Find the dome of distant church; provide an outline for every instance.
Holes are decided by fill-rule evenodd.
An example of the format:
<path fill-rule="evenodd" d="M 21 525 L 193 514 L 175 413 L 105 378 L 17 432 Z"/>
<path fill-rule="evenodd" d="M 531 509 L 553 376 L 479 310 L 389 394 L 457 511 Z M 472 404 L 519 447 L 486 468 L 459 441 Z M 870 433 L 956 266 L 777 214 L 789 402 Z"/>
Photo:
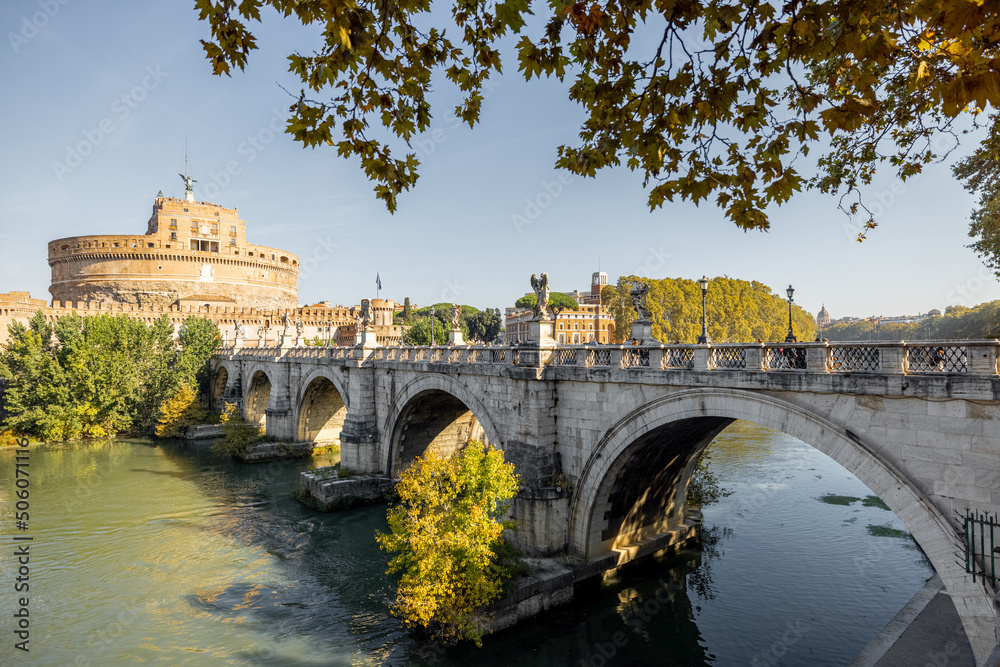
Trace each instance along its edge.
<path fill-rule="evenodd" d="M 827 326 L 831 323 L 831 318 L 828 312 L 825 308 L 825 303 L 816 317 L 816 321 L 818 326 L 823 327 Z"/>
<path fill-rule="evenodd" d="M 117 235 L 77 236 L 51 241 L 47 247 L 51 275 L 50 292 L 54 301 L 67 303 L 87 301 L 121 303 L 141 308 L 179 306 L 242 307 L 264 309 L 296 308 L 297 302 L 298 257 L 284 250 L 248 244 L 246 237 L 246 223 L 239 219 L 238 209 L 228 209 L 212 203 L 195 201 L 188 182 L 184 200 L 157 195 L 145 235 Z"/>

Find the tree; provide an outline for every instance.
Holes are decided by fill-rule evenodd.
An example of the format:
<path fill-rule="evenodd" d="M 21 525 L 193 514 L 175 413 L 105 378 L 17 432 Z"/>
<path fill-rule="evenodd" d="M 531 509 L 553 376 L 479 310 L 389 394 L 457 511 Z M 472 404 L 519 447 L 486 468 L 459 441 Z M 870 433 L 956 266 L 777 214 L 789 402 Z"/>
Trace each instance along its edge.
<path fill-rule="evenodd" d="M 873 320 L 861 320 L 843 323 L 836 323 L 822 329 L 820 334 L 831 341 L 898 341 L 982 339 L 994 339 L 1000 335 L 1000 301 L 992 301 L 970 308 L 963 306 L 948 306 L 943 316 L 927 317 L 919 321 L 908 323 L 887 323 L 881 322 L 876 326 Z"/>
<path fill-rule="evenodd" d="M 402 313 L 402 323 L 405 325 L 410 325 L 412 322 L 412 312 L 409 297 L 405 297 L 404 302 Z"/>
<path fill-rule="evenodd" d="M 389 573 L 401 572 L 394 610 L 409 627 L 423 626 L 448 643 L 468 638 L 481 646 L 482 621 L 477 610 L 499 597 L 510 574 L 499 562 L 499 550 L 503 542 L 503 531 L 514 527 L 514 521 L 501 519 L 507 513 L 518 490 L 518 480 L 513 464 L 505 463 L 502 452 L 478 442 L 472 442 L 448 460 L 431 449 L 404 471 L 396 488 L 401 501 L 388 511 L 389 533 L 377 532 L 377 540 L 382 549 L 395 553 L 389 564 Z"/>
<path fill-rule="evenodd" d="M 3 351 L 3 366 L 8 385 L 4 396 L 7 418 L 4 423 L 4 428 L 32 435 L 43 440 L 62 440 L 80 437 L 83 427 L 80 417 L 73 403 L 69 386 L 65 372 L 54 355 L 47 353 L 40 333 L 15 321 L 8 328 L 9 337 Z"/>
<path fill-rule="evenodd" d="M 101 315 L 93 317 L 65 316 L 50 324 L 39 311 L 25 327 L 19 324 L 9 327 L 9 339 L 0 355 L 0 366 L 11 381 L 5 395 L 7 412 L 3 426 L 46 440 L 61 440 L 153 430 L 161 407 L 184 383 L 193 387 L 206 383 L 210 373 L 209 359 L 218 341 L 218 328 L 209 321 L 194 317 L 188 318 L 177 342 L 173 337 L 173 326 L 165 316 L 148 326 L 144 322 L 124 316 Z"/>
<path fill-rule="evenodd" d="M 555 292 L 550 292 L 547 308 L 552 309 L 561 309 L 577 310 L 579 305 L 573 298 L 563 293 Z M 518 299 L 515 303 L 515 307 L 521 309 L 534 308 L 537 303 L 537 295 L 533 294 L 528 294 Z"/>
<path fill-rule="evenodd" d="M 470 340 L 474 340 L 484 343 L 488 343 L 494 341 L 499 333 L 502 326 L 502 320 L 499 309 L 488 309 L 475 314 L 467 320 Z"/>
<path fill-rule="evenodd" d="M 972 154 L 959 162 L 953 169 L 954 175 L 963 182 L 965 189 L 979 196 L 977 207 L 972 210 L 969 235 L 976 240 L 969 246 L 983 259 L 984 263 L 1000 278 L 1000 114 L 993 113 L 990 135 Z"/>
<path fill-rule="evenodd" d="M 428 317 L 417 319 L 411 327 L 404 332 L 402 341 L 404 345 L 431 345 L 431 319 L 428 315 Z M 441 345 L 447 344 L 448 340 L 448 331 L 443 322 L 439 321 L 435 317 L 434 328 L 434 344 Z"/>
<path fill-rule="evenodd" d="M 640 282 L 648 285 L 647 301 L 654 338 L 664 342 L 694 343 L 701 334 L 702 294 L 697 281 L 677 278 L 653 279 L 632 276 L 619 277 L 616 285 L 608 285 L 602 291 L 602 303 L 615 318 L 615 329 L 619 341 L 631 335 L 631 324 L 636 317 L 630 295 L 633 284 Z M 782 341 L 787 334 L 788 322 L 787 302 L 762 283 L 717 276 L 709 282 L 707 305 L 709 338 L 714 342 Z M 796 304 L 792 310 L 794 331 L 798 340 L 813 340 L 817 326 L 812 316 Z"/>
<path fill-rule="evenodd" d="M 870 182 L 877 167 L 887 161 L 904 180 L 946 153 L 934 141 L 943 135 L 955 135 L 955 120 L 964 114 L 977 124 L 987 104 L 1000 108 L 1000 12 L 996 3 L 959 0 L 795 0 L 785 3 L 727 0 L 685 2 L 641 0 L 632 4 L 549 2 L 544 27 L 537 37 L 522 35 L 517 43 L 518 65 L 524 77 L 571 78 L 567 94 L 586 111 L 578 145 L 558 147 L 556 165 L 578 175 L 593 177 L 599 169 L 622 164 L 643 174 L 651 209 L 678 198 L 700 202 L 712 196 L 733 222 L 744 229 L 767 229 L 767 205 L 785 203 L 793 193 L 806 187 L 841 196 L 841 207 L 850 214 L 867 211 L 860 201 L 842 198 Z M 356 157 L 389 210 L 395 211 L 397 194 L 415 185 L 419 162 L 408 142 L 429 127 L 432 111 L 428 94 L 439 70 L 464 96 L 454 113 L 471 127 L 478 121 L 489 77 L 502 71 L 499 40 L 525 31 L 525 17 L 542 7 L 523 0 L 453 2 L 448 20 L 443 10 L 425 18 L 430 2 L 305 3 L 275 0 L 195 0 L 201 19 L 208 22 L 212 39 L 202 43 L 216 75 L 245 68 L 257 40 L 247 27 L 267 5 L 303 24 L 323 27 L 323 42 L 312 55 L 290 54 L 289 69 L 303 84 L 291 106 L 287 132 L 306 146 L 332 145 L 342 157 Z M 815 148 L 822 151 L 815 176 L 800 174 L 795 161 Z M 403 157 L 395 157 L 390 141 L 406 142 Z M 457 25 L 457 40 L 445 35 L 446 24 Z M 869 212 L 867 228 L 876 225 Z"/>
<path fill-rule="evenodd" d="M 199 400 L 197 392 L 186 383 L 181 385 L 175 395 L 163 403 L 160 407 L 155 434 L 160 437 L 182 437 L 187 426 L 202 423 L 207 416 L 208 412 Z"/>

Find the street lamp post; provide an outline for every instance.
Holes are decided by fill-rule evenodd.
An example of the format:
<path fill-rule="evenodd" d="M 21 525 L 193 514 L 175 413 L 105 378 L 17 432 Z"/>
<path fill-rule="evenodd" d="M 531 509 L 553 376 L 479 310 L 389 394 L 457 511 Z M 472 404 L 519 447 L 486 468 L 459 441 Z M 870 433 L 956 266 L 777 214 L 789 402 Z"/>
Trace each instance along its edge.
<path fill-rule="evenodd" d="M 431 333 L 430 344 L 431 346 L 435 345 L 434 330 L 435 309 L 432 305 L 430 309 L 431 323 Z"/>
<path fill-rule="evenodd" d="M 792 317 L 792 308 L 794 289 L 790 284 L 786 291 L 788 302 L 788 306 L 789 322 L 788 331 L 785 342 L 788 343 L 798 342 L 793 332 Z"/>
<path fill-rule="evenodd" d="M 708 286 L 709 280 L 704 276 L 699 280 L 702 291 L 702 307 L 703 311 L 702 320 L 702 333 L 698 340 L 698 344 L 706 344 L 710 343 L 707 330 L 707 310 L 706 303 Z"/>

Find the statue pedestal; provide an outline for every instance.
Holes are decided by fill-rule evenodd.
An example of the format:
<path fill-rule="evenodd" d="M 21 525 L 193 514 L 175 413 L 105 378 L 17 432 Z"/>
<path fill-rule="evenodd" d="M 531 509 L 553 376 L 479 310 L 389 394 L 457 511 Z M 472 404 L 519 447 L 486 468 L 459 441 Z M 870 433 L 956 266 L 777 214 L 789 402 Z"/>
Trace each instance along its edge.
<path fill-rule="evenodd" d="M 528 340 L 536 344 L 540 347 L 551 347 L 557 345 L 553 334 L 554 319 L 534 319 L 529 322 L 529 331 Z"/>
<path fill-rule="evenodd" d="M 375 332 L 371 330 L 364 329 L 357 338 L 358 340 L 357 344 L 358 344 L 365 348 L 370 348 L 377 347 L 378 345 Z"/>
<path fill-rule="evenodd" d="M 449 345 L 456 346 L 461 346 L 466 344 L 463 340 L 462 333 L 460 329 L 452 329 L 449 333 L 448 341 Z"/>
<path fill-rule="evenodd" d="M 290 348 L 295 346 L 294 338 L 287 334 L 282 334 L 280 337 L 280 347 L 283 349 Z"/>
<path fill-rule="evenodd" d="M 240 349 L 244 347 L 244 339 L 241 337 L 239 337 L 234 339 L 233 345 L 234 349 Z"/>
<path fill-rule="evenodd" d="M 644 341 L 648 344 L 652 344 L 656 342 L 653 338 L 651 322 L 647 321 L 634 321 L 631 326 L 631 337 L 638 341 Z"/>

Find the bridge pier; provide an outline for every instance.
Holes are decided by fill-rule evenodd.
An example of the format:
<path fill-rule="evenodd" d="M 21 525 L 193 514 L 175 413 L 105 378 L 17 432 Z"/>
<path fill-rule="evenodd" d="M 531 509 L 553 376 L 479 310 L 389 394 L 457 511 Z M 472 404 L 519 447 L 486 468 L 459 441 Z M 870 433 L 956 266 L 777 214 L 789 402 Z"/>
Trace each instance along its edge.
<path fill-rule="evenodd" d="M 343 425 L 340 437 L 341 445 L 341 467 L 359 472 L 368 473 L 388 473 L 382 469 L 379 454 L 382 448 L 378 429 L 375 400 L 375 369 L 370 366 L 362 366 L 362 360 L 350 363 L 350 380 L 347 399 L 348 413 Z"/>

